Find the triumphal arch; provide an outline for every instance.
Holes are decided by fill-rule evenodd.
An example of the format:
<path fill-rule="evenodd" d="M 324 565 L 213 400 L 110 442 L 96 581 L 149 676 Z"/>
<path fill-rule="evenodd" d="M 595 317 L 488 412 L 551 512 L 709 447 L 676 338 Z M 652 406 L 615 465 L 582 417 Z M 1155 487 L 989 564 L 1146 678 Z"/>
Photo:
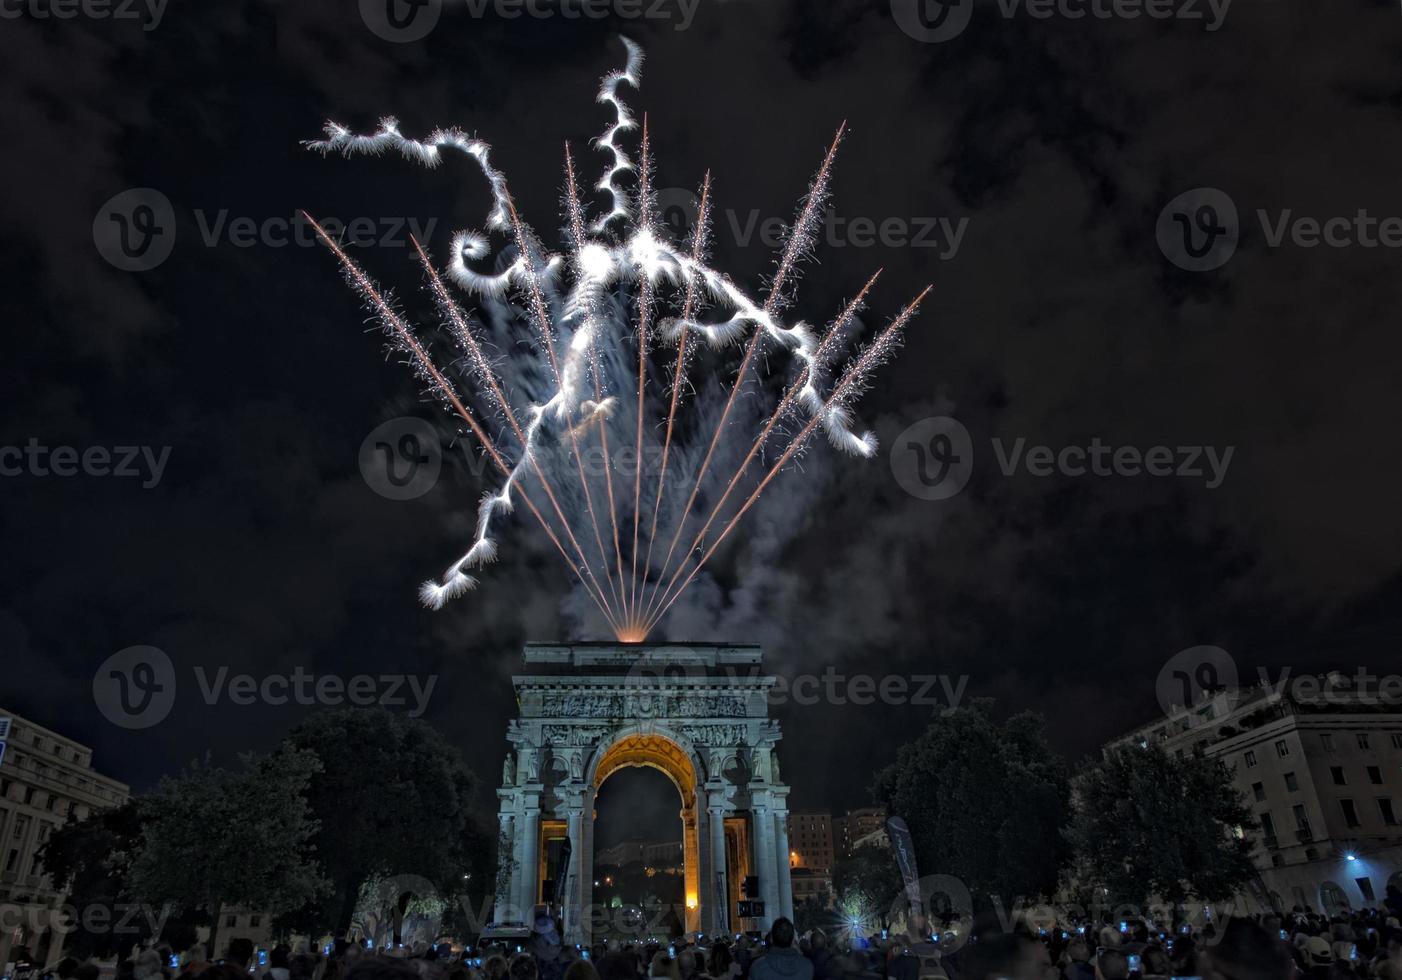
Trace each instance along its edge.
<path fill-rule="evenodd" d="M 760 647 L 739 645 L 578 643 L 526 645 L 523 672 L 513 677 L 519 712 L 506 733 L 510 744 L 498 792 L 501 859 L 494 919 L 498 925 L 529 921 L 538 907 L 556 904 L 568 942 L 587 942 L 597 910 L 593 901 L 593 846 L 596 793 L 610 775 L 627 766 L 649 766 L 666 774 L 679 791 L 683 832 L 685 930 L 714 933 L 768 928 L 775 917 L 793 915 L 787 825 L 789 788 L 780 780 L 776 748 L 782 733 L 767 711 L 775 678 L 762 672 Z M 759 914 L 743 920 L 738 916 L 747 878 Z"/>

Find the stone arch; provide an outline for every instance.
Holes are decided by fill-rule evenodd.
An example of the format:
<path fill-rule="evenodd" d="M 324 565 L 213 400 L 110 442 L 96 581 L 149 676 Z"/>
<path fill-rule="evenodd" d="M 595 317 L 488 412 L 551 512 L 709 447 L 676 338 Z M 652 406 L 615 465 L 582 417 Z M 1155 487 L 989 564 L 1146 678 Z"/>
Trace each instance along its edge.
<path fill-rule="evenodd" d="M 594 804 L 599 786 L 621 767 L 643 766 L 660 770 L 678 790 L 682 805 L 687 930 L 727 932 L 733 927 L 766 929 L 779 914 L 793 917 L 787 830 L 788 787 L 781 781 L 774 751 L 782 732 L 769 716 L 769 692 L 777 681 L 761 670 L 761 651 L 754 645 L 676 644 L 661 646 L 574 643 L 526 645 L 523 672 L 512 676 L 518 714 L 507 725 L 508 750 L 498 794 L 498 838 L 502 843 L 492 930 L 522 930 L 543 907 L 559 917 L 567 941 L 586 942 L 591 932 Z M 737 905 L 743 898 L 752 902 L 742 919 Z"/>
<path fill-rule="evenodd" d="M 601 741 L 592 754 L 584 773 L 584 780 L 597 790 L 609 776 L 621 768 L 639 766 L 654 768 L 666 774 L 681 794 L 683 805 L 689 807 L 694 803 L 697 788 L 706 778 L 705 770 L 697 754 L 676 734 L 656 726 L 628 726 L 615 733 L 611 739 Z"/>
<path fill-rule="evenodd" d="M 621 769 L 632 767 L 652 768 L 666 775 L 678 791 L 682 804 L 685 920 L 687 932 L 699 931 L 701 920 L 700 902 L 701 884 L 700 864 L 701 844 L 699 836 L 701 810 L 698 789 L 704 781 L 704 770 L 697 754 L 676 734 L 654 725 L 638 726 L 626 726 L 598 744 L 586 769 L 585 778 L 591 795 L 596 794 L 608 778 Z M 584 880 L 592 879 L 592 871 L 582 874 Z M 592 852 L 587 858 L 592 868 Z"/>

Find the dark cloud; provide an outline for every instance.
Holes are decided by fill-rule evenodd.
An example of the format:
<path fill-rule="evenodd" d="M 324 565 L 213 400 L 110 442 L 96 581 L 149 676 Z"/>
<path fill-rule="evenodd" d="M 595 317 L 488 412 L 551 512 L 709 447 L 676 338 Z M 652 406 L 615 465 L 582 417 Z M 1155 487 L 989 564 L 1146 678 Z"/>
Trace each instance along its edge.
<path fill-rule="evenodd" d="M 377 497 L 356 469 L 360 441 L 383 420 L 413 413 L 447 426 L 360 325 L 361 312 L 322 250 L 202 240 L 215 216 L 290 219 L 301 206 L 319 215 L 440 219 L 429 244 L 444 253 L 451 230 L 479 225 L 488 201 L 477 172 L 462 162 L 425 172 L 396 158 L 327 161 L 300 148 L 328 115 L 360 129 L 394 113 L 408 134 L 457 123 L 489 139 L 527 218 L 553 240 L 564 141 L 596 168 L 588 143 L 604 120 L 593 85 L 620 57 L 613 33 L 624 27 L 649 50 L 637 107 L 648 112 L 663 185 L 693 187 L 710 167 L 720 209 L 715 262 L 750 284 L 772 269 L 772 252 L 736 236 L 751 217 L 788 219 L 837 123 L 851 120 L 833 187 L 839 217 L 970 219 L 953 258 L 919 247 L 820 247 L 794 313 L 823 323 L 877 266 L 886 269 L 863 318 L 877 326 L 929 281 L 936 286 L 903 351 L 860 408 L 887 445 L 917 418 L 953 413 L 974 436 L 975 475 L 961 496 L 927 504 L 900 489 L 884 454 L 863 463 L 816 446 L 778 485 L 664 628 L 670 638 L 762 640 L 776 669 L 968 676 L 968 693 L 1045 711 L 1059 746 L 1078 754 L 1154 712 L 1156 672 L 1174 651 L 1203 642 L 1226 646 L 1243 664 L 1381 664 L 1397 625 L 1399 520 L 1389 422 L 1397 417 L 1394 249 L 1270 247 L 1257 216 L 1399 215 L 1397 8 L 1350 0 L 1319 18 L 1298 3 L 1234 4 L 1217 32 L 1190 23 L 1005 20 L 981 3 L 966 34 L 947 44 L 920 44 L 897 28 L 886 4 L 704 3 L 692 26 L 471 18 L 452 2 L 425 42 L 391 45 L 368 31 L 350 4 L 245 2 L 171 7 L 156 30 L 96 21 L 7 21 L 0 42 L 8 85 L 0 121 L 10 140 L 0 184 L 8 354 L 0 362 L 1 444 L 171 446 L 165 477 L 153 490 L 113 478 L 4 477 L 0 703 L 96 744 L 99 766 L 143 786 L 195 754 L 271 746 L 307 709 L 213 705 L 184 696 L 167 722 L 140 734 L 108 726 L 91 700 L 92 670 L 115 650 L 145 642 L 165 648 L 187 681 L 196 665 L 247 671 L 403 672 L 440 678 L 428 712 L 490 782 L 499 771 L 519 644 L 598 630 L 553 550 L 520 514 L 505 529 L 509 552 L 473 594 L 435 615 L 418 608 L 413 589 L 459 554 L 483 480 L 457 459 L 429 495 L 407 503 Z M 872 771 L 921 726 L 930 708 L 784 705 L 784 765 L 799 805 L 856 805 Z M 1002 476 L 989 445 L 1004 443 L 1235 446 L 1228 476 L 1216 490 L 1182 480 Z M 1180 272 L 1158 252 L 1153 227 L 1164 201 L 1199 185 L 1225 189 L 1243 216 L 1239 252 L 1214 274 Z M 175 252 L 157 270 L 121 273 L 93 248 L 93 215 L 115 193 L 145 185 L 169 197 L 179 226 Z M 360 251 L 414 312 L 428 311 L 403 248 Z"/>

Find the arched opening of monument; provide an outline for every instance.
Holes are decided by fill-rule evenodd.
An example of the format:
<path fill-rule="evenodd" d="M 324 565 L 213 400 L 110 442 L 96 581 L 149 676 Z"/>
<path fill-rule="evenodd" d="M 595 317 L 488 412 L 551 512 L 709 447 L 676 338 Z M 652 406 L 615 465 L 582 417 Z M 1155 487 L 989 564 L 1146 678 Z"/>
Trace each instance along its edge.
<path fill-rule="evenodd" d="M 623 936 L 651 932 L 672 936 L 684 928 L 686 893 L 681 797 L 671 778 L 650 766 L 627 766 L 616 769 L 599 785 L 595 805 L 593 905 L 610 911 L 604 917 L 607 934 Z"/>
<path fill-rule="evenodd" d="M 597 817 L 601 815 L 600 804 L 611 782 L 625 794 L 622 803 L 627 807 L 630 788 L 656 799 L 679 799 L 676 846 L 661 841 L 650 855 L 637 854 L 644 878 L 657 879 L 661 874 L 671 878 L 675 885 L 662 881 L 636 883 L 639 895 L 668 896 L 660 903 L 673 909 L 644 910 L 644 914 L 669 931 L 674 917 L 681 930 L 694 931 L 699 928 L 699 858 L 697 784 L 696 768 L 688 754 L 673 740 L 663 735 L 635 733 L 619 738 L 603 752 L 594 768 L 592 784 L 596 789 L 595 865 L 601 864 Z M 679 797 L 657 793 L 664 787 L 647 773 L 648 769 L 658 773 L 671 783 Z"/>

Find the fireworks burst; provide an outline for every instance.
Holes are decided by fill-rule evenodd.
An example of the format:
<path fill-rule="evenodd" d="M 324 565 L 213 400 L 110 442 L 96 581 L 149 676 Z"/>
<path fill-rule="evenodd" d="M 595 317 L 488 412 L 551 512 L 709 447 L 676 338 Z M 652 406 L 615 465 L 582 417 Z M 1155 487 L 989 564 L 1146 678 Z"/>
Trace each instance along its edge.
<path fill-rule="evenodd" d="M 523 503 L 621 642 L 641 642 L 657 626 L 776 477 L 800 457 L 820 429 L 841 452 L 867 457 L 877 450 L 874 435 L 854 429 L 851 410 L 876 368 L 891 357 L 928 287 L 839 371 L 833 371 L 878 271 L 823 332 L 784 318 L 801 264 L 811 250 L 827 200 L 832 164 L 846 128 L 840 125 L 790 227 L 763 299 L 757 301 L 706 261 L 712 200 L 709 173 L 700 187 L 698 213 L 688 242 L 676 246 L 667 239 L 658 211 L 646 117 L 635 164 L 618 141 L 639 125 L 618 93 L 623 85 L 639 86 L 643 53 L 626 38 L 627 65 L 604 76 L 597 100 L 613 108 L 613 120 L 596 144 L 610 162 L 594 189 L 608 196 L 609 210 L 590 222 L 580 193 L 573 156 L 565 146 L 564 252 L 552 255 L 519 216 L 504 175 L 491 165 L 488 144 L 457 129 L 437 129 L 423 141 L 405 137 L 392 117 L 366 136 L 331 121 L 311 149 L 351 156 L 396 150 L 412 161 L 435 168 L 450 151 L 470 156 L 485 176 L 493 200 L 484 231 L 458 231 L 441 272 L 418 241 L 415 252 L 453 353 L 451 371 L 443 370 L 389 295 L 311 217 L 307 216 L 386 335 L 433 396 L 469 429 L 503 479 L 478 505 L 473 543 L 442 575 L 419 590 L 424 604 L 435 609 L 476 586 L 473 570 L 495 559 L 497 521 Z M 760 367 L 783 353 L 795 374 L 766 415 L 741 395 L 766 388 Z M 714 383 L 694 378 L 702 347 L 718 362 L 738 348 L 739 367 L 714 395 Z M 472 314 L 459 305 L 444 278 L 479 302 Z M 737 430 L 758 432 L 744 452 L 725 437 Z M 491 234 L 505 239 L 490 272 Z M 459 392 L 457 376 L 471 387 L 471 398 Z M 689 418 L 679 411 L 688 398 L 693 402 Z M 619 181 L 637 175 L 631 193 Z"/>

